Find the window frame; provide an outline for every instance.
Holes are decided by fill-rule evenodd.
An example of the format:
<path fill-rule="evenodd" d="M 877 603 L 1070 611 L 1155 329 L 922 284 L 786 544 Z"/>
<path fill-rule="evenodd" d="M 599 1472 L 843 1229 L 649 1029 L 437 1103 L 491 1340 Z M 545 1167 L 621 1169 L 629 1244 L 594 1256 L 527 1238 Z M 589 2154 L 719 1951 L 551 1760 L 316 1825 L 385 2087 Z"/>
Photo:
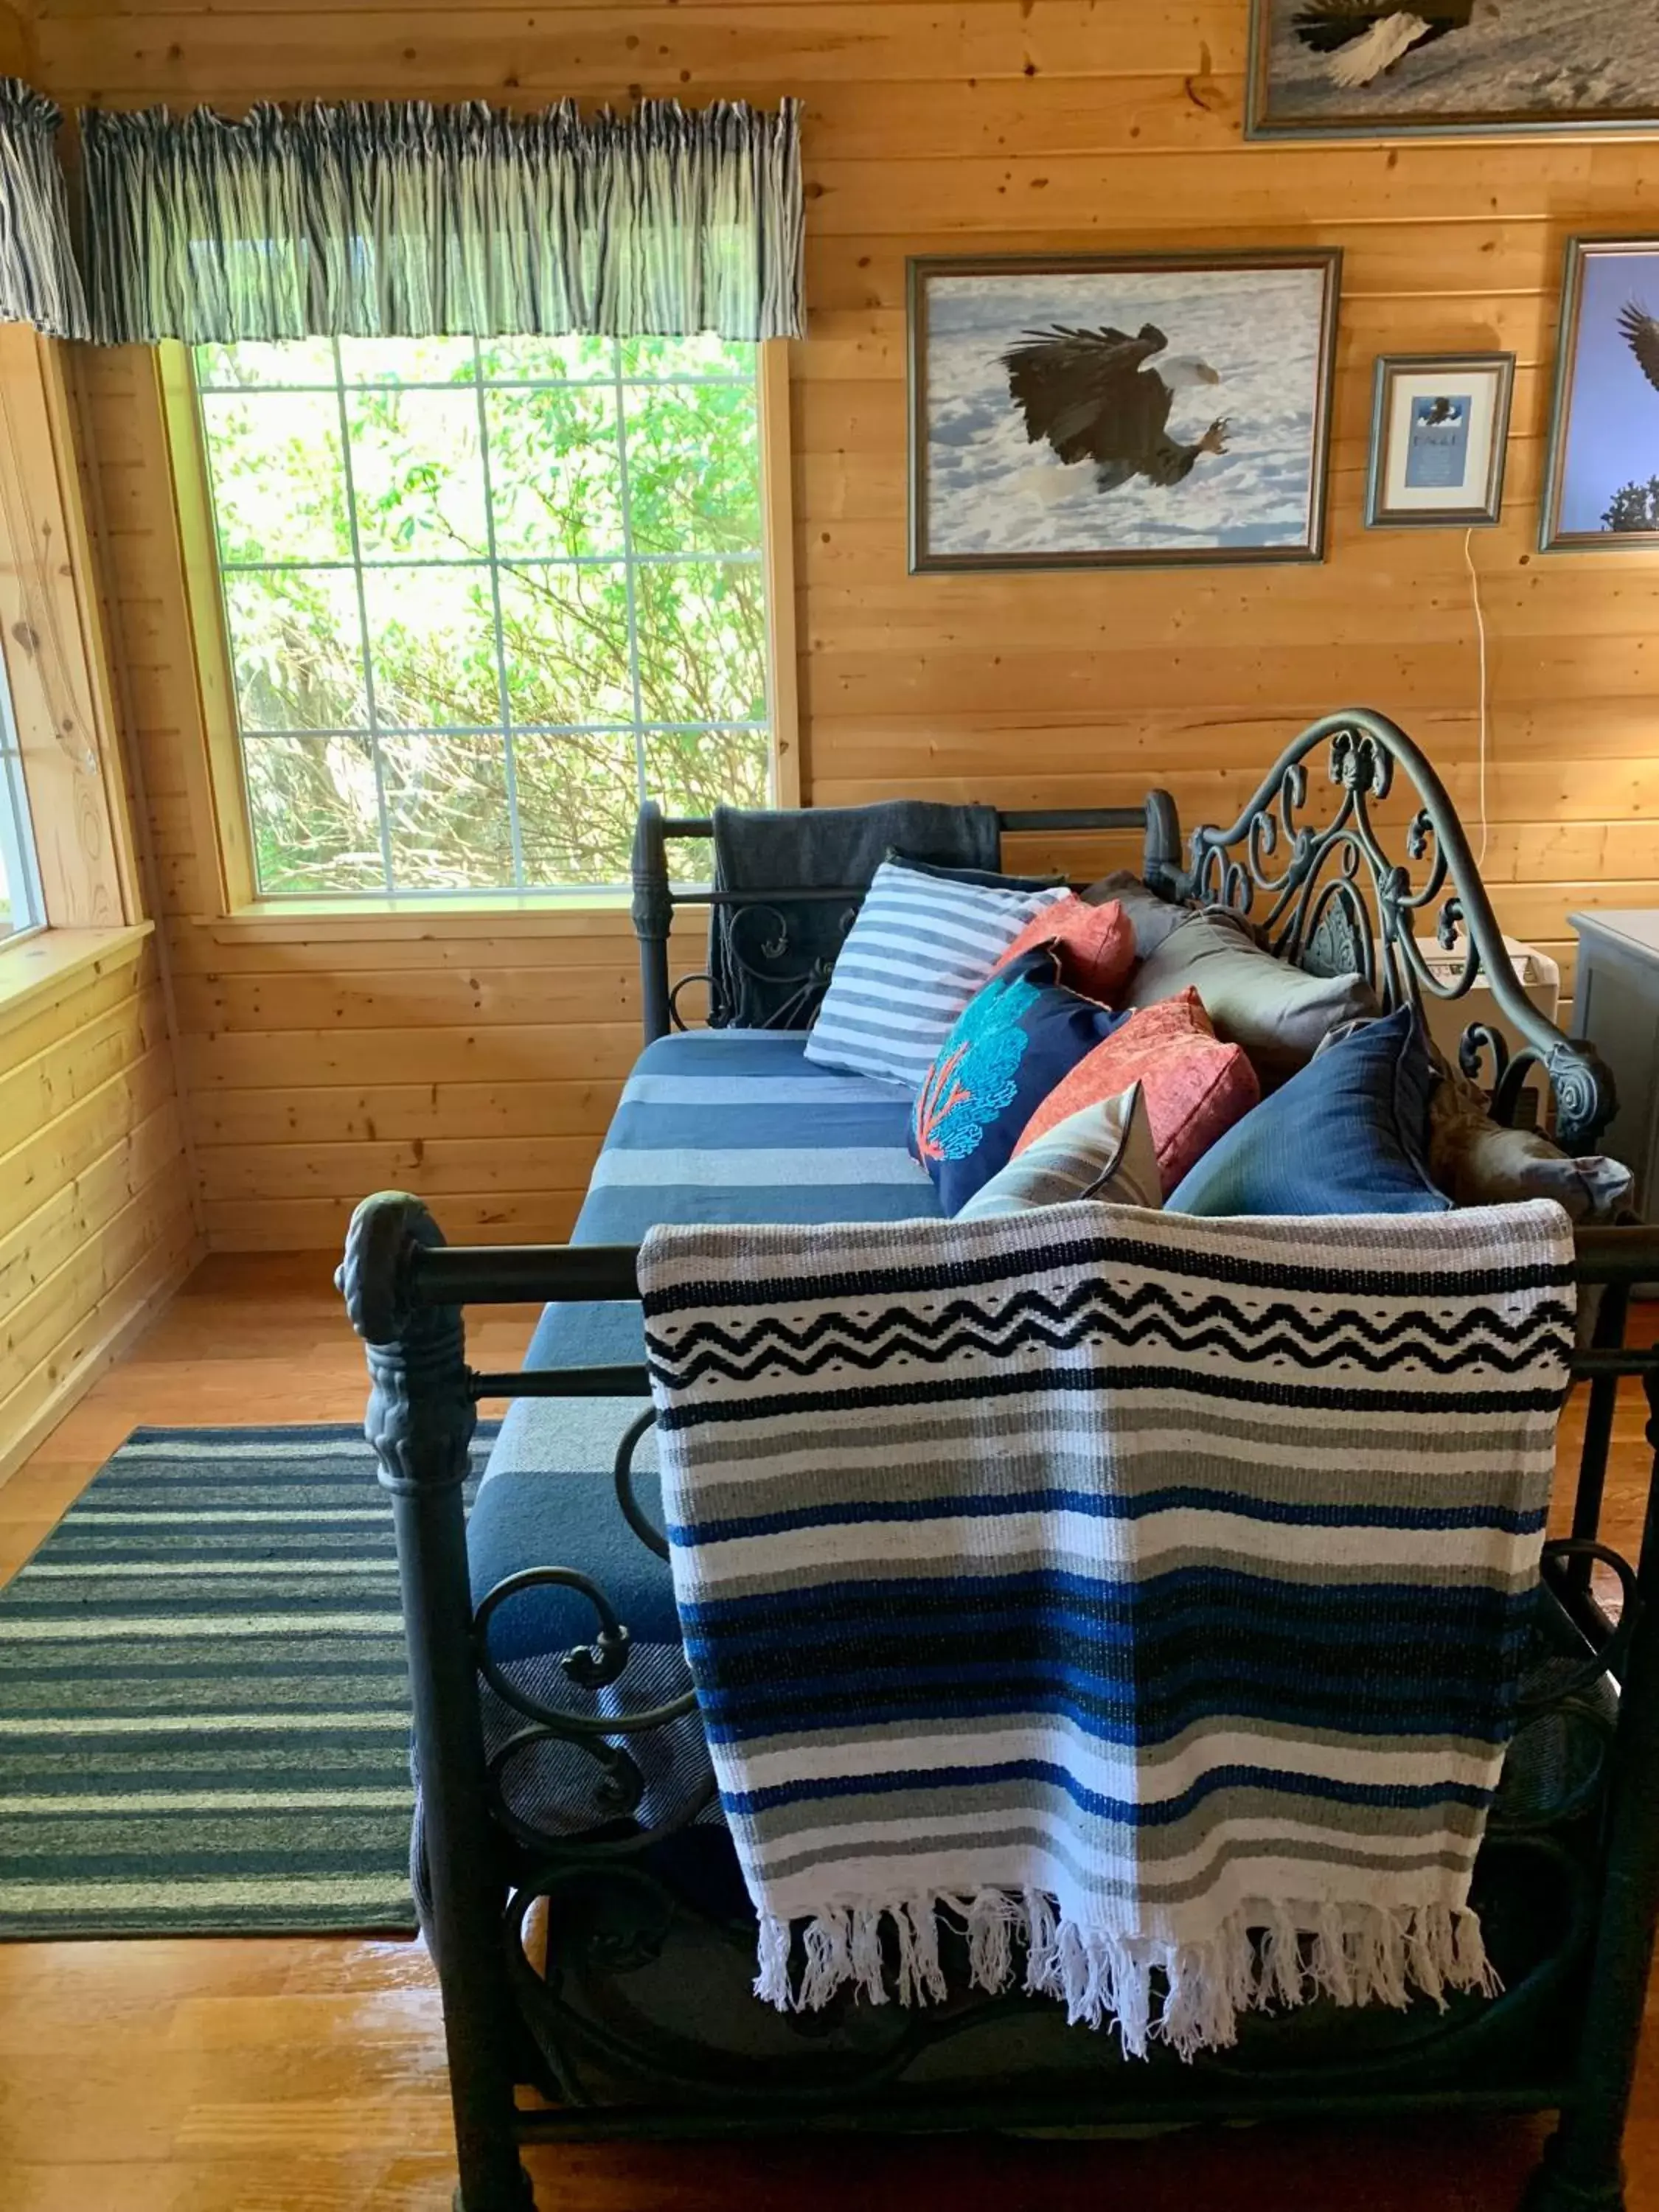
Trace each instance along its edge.
<path fill-rule="evenodd" d="M 0 933 L 0 946 L 9 946 L 46 926 L 46 914 L 30 800 L 8 678 L 0 685 L 0 859 L 3 859 L 5 880 L 14 913 L 21 915 Z"/>
<path fill-rule="evenodd" d="M 200 400 L 191 348 L 170 341 L 153 349 L 159 397 L 173 475 L 173 496 L 201 715 L 204 776 L 192 797 L 204 843 L 216 861 L 217 912 L 211 918 L 270 921 L 323 915 L 379 918 L 612 908 L 627 902 L 625 886 L 577 886 L 535 889 L 262 895 L 258 885 L 252 824 Z M 787 808 L 800 804 L 791 467 L 789 342 L 772 339 L 757 344 L 757 398 L 761 475 L 762 567 L 767 601 L 766 672 L 773 804 Z"/>
<path fill-rule="evenodd" d="M 24 325 L 0 325 L 0 640 L 8 696 L 4 706 L 15 757 L 3 770 L 21 783 L 30 825 L 36 921 L 0 939 L 0 958 L 10 947 L 55 933 L 72 933 L 92 951 L 100 939 L 145 925 L 87 511 L 88 493 L 72 350 Z"/>

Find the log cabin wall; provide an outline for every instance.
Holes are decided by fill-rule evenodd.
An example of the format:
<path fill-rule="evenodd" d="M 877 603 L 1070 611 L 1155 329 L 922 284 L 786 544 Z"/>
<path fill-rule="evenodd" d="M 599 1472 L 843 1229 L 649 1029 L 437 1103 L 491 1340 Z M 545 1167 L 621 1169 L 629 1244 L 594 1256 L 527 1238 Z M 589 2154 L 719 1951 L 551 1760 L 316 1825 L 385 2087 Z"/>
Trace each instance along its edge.
<path fill-rule="evenodd" d="M 1476 637 L 1461 532 L 1367 533 L 1361 526 L 1373 358 L 1382 351 L 1512 349 L 1519 361 L 1504 525 L 1474 541 L 1490 634 L 1491 745 L 1485 864 L 1504 926 L 1571 963 L 1571 908 L 1659 902 L 1659 566 L 1650 556 L 1538 556 L 1534 550 L 1563 245 L 1572 231 L 1659 230 L 1659 175 L 1650 144 L 1609 138 L 1283 147 L 1241 142 L 1247 0 L 719 0 L 505 8 L 416 0 L 306 10 L 258 0 L 163 9 L 145 0 L 44 0 L 31 25 L 35 80 L 66 105 L 415 96 L 537 105 L 556 97 L 805 98 L 810 337 L 792 349 L 792 422 L 803 791 L 823 805 L 903 792 L 1025 806 L 1127 800 L 1157 781 L 1176 792 L 1186 826 L 1232 814 L 1282 742 L 1316 713 L 1358 702 L 1393 713 L 1426 746 L 1472 824 L 1479 799 Z M 208 1230 L 221 1247 L 317 1247 L 334 1243 L 357 1195 L 393 1183 L 429 1194 L 453 1237 L 562 1236 L 638 1033 L 631 945 L 621 915 L 269 925 L 220 917 L 198 784 L 203 708 L 191 656 L 155 384 L 140 355 L 96 356 L 88 379 L 114 596 L 159 859 Z M 905 255 L 1316 244 L 1346 251 L 1327 562 L 1319 568 L 911 578 L 906 573 Z"/>
<path fill-rule="evenodd" d="M 0 1018 L 0 1477 L 11 1470 L 181 1283 L 201 1254 L 164 1000 L 153 939 L 125 947 Z"/>

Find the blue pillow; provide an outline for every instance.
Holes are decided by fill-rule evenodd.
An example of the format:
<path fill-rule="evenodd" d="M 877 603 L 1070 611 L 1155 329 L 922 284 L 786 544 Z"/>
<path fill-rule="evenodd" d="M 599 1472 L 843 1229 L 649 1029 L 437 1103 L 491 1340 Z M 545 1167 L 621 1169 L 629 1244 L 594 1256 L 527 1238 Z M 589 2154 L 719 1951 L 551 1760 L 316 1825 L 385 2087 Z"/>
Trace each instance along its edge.
<path fill-rule="evenodd" d="M 1428 1103 L 1432 1076 L 1421 1024 L 1413 1009 L 1405 1007 L 1385 1018 L 1366 1023 L 1317 1056 L 1230 1128 L 1197 1162 L 1165 1201 L 1166 1211 L 1205 1216 L 1424 1213 L 1449 1210 L 1452 1201 L 1431 1182 L 1426 1166 Z"/>
<path fill-rule="evenodd" d="M 1021 955 L 991 976 L 967 1005 L 939 1048 L 918 1093 L 910 1123 L 909 1146 L 939 1188 L 942 1211 L 951 1217 L 1008 1163 L 1028 1121 L 1058 1082 L 1127 1018 L 1061 985 L 1058 950 L 1046 944 Z"/>

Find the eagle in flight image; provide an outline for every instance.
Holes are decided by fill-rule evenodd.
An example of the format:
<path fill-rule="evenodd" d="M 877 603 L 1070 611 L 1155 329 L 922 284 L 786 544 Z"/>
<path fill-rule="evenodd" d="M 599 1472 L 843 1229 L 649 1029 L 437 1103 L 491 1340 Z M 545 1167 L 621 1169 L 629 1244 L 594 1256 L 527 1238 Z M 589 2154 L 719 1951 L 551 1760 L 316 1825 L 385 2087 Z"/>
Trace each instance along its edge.
<path fill-rule="evenodd" d="M 1152 363 L 1170 343 L 1160 329 L 1146 323 L 1134 337 L 1108 325 L 1094 331 L 1060 325 L 1022 333 L 1022 342 L 1000 356 L 1012 399 L 1023 414 L 1030 443 L 1047 443 L 1063 465 L 1093 460 L 1098 489 L 1109 492 L 1139 477 L 1162 487 L 1178 485 L 1189 475 L 1201 455 L 1225 453 L 1228 422 L 1218 416 L 1196 441 L 1186 445 L 1170 434 L 1168 425 L 1176 392 L 1220 384 L 1220 373 L 1200 359 L 1171 358 Z"/>
<path fill-rule="evenodd" d="M 1413 48 L 1468 27 L 1475 12 L 1476 0 L 1309 0 L 1292 19 L 1296 32 L 1304 46 L 1330 57 L 1329 75 L 1336 83 L 1351 89 L 1366 87 L 1397 64 Z"/>
<path fill-rule="evenodd" d="M 1659 390 L 1659 321 L 1640 303 L 1633 300 L 1624 307 L 1620 319 L 1620 330 L 1628 343 L 1637 362 L 1650 384 Z"/>

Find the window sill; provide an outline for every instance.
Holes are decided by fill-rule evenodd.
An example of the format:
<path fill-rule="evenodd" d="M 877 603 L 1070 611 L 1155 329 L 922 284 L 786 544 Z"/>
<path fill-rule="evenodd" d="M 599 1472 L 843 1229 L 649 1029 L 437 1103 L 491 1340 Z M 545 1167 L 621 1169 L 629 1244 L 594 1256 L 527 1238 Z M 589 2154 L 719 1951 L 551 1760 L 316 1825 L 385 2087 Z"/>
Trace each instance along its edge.
<path fill-rule="evenodd" d="M 0 1030 L 6 1029 L 96 977 L 136 963 L 155 926 L 147 920 L 136 925 L 105 929 L 48 929 L 31 933 L 13 944 L 0 943 Z"/>
<path fill-rule="evenodd" d="M 438 939 L 560 935 L 611 937 L 631 934 L 629 889 L 622 887 L 565 894 L 482 894 L 422 904 L 379 899 L 286 899 L 252 902 L 223 916 L 197 916 L 197 927 L 224 942 L 291 942 L 325 939 Z"/>

